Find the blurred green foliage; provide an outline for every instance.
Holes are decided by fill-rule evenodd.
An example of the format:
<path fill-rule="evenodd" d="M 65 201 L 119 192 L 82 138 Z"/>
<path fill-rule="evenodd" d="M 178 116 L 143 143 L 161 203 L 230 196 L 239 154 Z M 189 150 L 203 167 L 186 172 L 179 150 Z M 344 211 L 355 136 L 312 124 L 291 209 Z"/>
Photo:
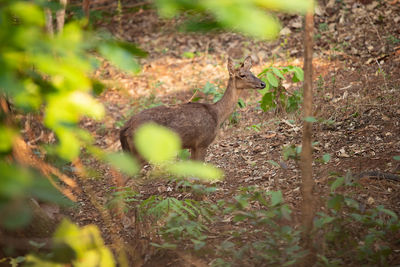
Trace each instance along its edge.
<path fill-rule="evenodd" d="M 161 15 L 168 18 L 176 16 L 177 14 L 189 11 L 195 11 L 196 15 L 190 16 L 188 22 L 188 28 L 192 30 L 210 30 L 216 28 L 222 28 L 232 30 L 246 34 L 250 36 L 262 39 L 272 39 L 278 36 L 280 28 L 279 22 L 273 13 L 277 11 L 295 13 L 304 13 L 312 7 L 314 1 L 306 0 L 233 0 L 229 1 L 221 0 L 155 0 L 155 3 Z"/>
<path fill-rule="evenodd" d="M 79 127 L 79 122 L 82 117 L 88 117 L 98 120 L 104 116 L 104 107 L 94 98 L 105 88 L 92 75 L 93 71 L 100 66 L 100 57 L 106 59 L 121 69 L 129 73 L 137 73 L 140 69 L 137 59 L 147 54 L 134 45 L 117 41 L 108 33 L 83 30 L 87 23 L 86 19 L 69 21 L 62 32 L 52 36 L 46 33 L 44 9 L 49 8 L 55 11 L 61 7 L 55 1 L 39 0 L 2 0 L 0 6 L 0 97 L 8 99 L 18 112 L 33 113 L 44 113 L 44 125 L 56 135 L 56 143 L 47 150 L 67 161 L 71 161 L 78 158 L 83 148 L 98 158 L 111 164 L 130 175 L 137 173 L 139 165 L 130 156 L 122 154 L 109 154 L 95 147 L 91 136 L 87 131 Z M 195 10 L 200 16 L 202 24 L 210 14 L 213 18 L 209 24 L 238 31 L 259 38 L 274 38 L 279 32 L 278 22 L 272 14 L 265 11 L 306 12 L 310 1 L 303 0 L 270 1 L 252 0 L 218 1 L 156 0 L 161 15 L 172 17 L 185 10 Z M 36 171 L 10 162 L 6 157 L 10 155 L 15 139 L 19 133 L 16 124 L 6 123 L 7 114 L 0 114 L 0 215 L 0 225 L 9 229 L 20 228 L 28 223 L 32 214 L 26 202 L 31 198 L 62 204 L 69 202 L 44 178 Z M 66 262 L 79 262 L 79 266 L 114 266 L 111 254 L 104 246 L 97 229 L 91 226 L 81 229 L 64 221 L 55 235 L 55 250 L 53 256 L 68 255 Z M 141 147 L 143 156 L 153 162 L 163 164 L 178 153 L 180 146 L 179 139 L 170 131 L 152 126 L 144 133 L 145 137 L 138 137 L 137 145 Z M 213 180 L 222 178 L 222 172 L 215 168 L 199 163 L 189 161 L 168 164 L 166 169 L 174 175 L 183 176 L 195 175 L 200 178 Z M 26 260 L 35 266 L 49 266 L 51 259 L 30 255 Z M 155 145 L 155 140 L 164 140 L 171 145 Z"/>
<path fill-rule="evenodd" d="M 97 227 L 93 225 L 88 225 L 80 228 L 67 220 L 64 220 L 60 225 L 54 234 L 53 239 L 53 247 L 51 252 L 45 255 L 39 255 L 31 254 L 27 255 L 25 260 L 26 262 L 25 266 L 47 266 L 51 267 L 62 266 L 75 266 L 90 267 L 94 266 L 105 267 L 109 267 L 116 266 L 111 251 L 105 246 Z"/>
<path fill-rule="evenodd" d="M 103 32 L 97 33 L 82 30 L 86 20 L 68 22 L 62 32 L 53 37 L 46 33 L 44 8 L 56 9 L 61 7 L 52 2 L 42 0 L 30 1 L 3 0 L 0 7 L 0 97 L 8 100 L 19 113 L 44 113 L 44 125 L 56 134 L 57 143 L 47 150 L 70 162 L 78 157 L 82 147 L 92 147 L 92 137 L 88 132 L 79 127 L 78 123 L 83 116 L 99 120 L 104 116 L 104 107 L 93 97 L 93 92 L 99 93 L 102 87 L 98 81 L 91 77 L 92 72 L 100 65 L 99 54 L 117 66 L 131 73 L 136 73 L 139 69 L 137 58 L 146 54 L 135 46 L 114 40 L 111 35 Z M 12 124 L 2 108 L 0 115 L 0 210 L 1 214 L 0 225 L 13 229 L 25 226 L 29 221 L 32 215 L 27 203 L 30 197 L 59 204 L 68 203 L 63 196 L 44 178 L 36 171 L 6 161 L 6 157 L 11 153 L 15 137 L 18 137 L 17 123 Z M 114 155 L 106 157 L 110 163 L 117 162 Z"/>
<path fill-rule="evenodd" d="M 174 159 L 177 155 L 179 151 L 181 146 L 181 142 L 179 137 L 176 133 L 171 131 L 164 127 L 153 123 L 148 123 L 150 124 L 145 124 L 139 128 L 136 132 L 134 140 L 135 141 L 135 145 L 140 154 L 148 161 L 155 164 L 161 164 L 166 161 L 170 161 Z"/>
<path fill-rule="evenodd" d="M 181 150 L 181 142 L 179 136 L 174 132 L 165 127 L 152 123 L 147 123 L 138 128 L 134 137 L 135 146 L 140 154 L 150 163 L 160 166 L 164 170 L 173 175 L 180 177 L 189 177 L 194 176 L 203 180 L 214 181 L 222 179 L 223 175 L 222 171 L 208 164 L 187 160 L 176 162 L 176 160 Z"/>
<path fill-rule="evenodd" d="M 104 33 L 98 34 L 81 30 L 84 21 L 76 21 L 66 24 L 62 33 L 58 34 L 52 38 L 44 30 L 44 15 L 43 10 L 48 1 L 3 1 L 0 11 L 1 20 L 0 43 L 0 93 L 7 96 L 17 108 L 27 112 L 39 110 L 43 103 L 45 116 L 44 120 L 45 126 L 55 132 L 59 141 L 55 151 L 62 157 L 71 161 L 79 155 L 81 146 L 92 142 L 89 134 L 78 127 L 79 119 L 84 116 L 100 119 L 104 116 L 104 107 L 95 100 L 91 93 L 94 86 L 99 83 L 89 76 L 95 68 L 99 66 L 99 62 L 96 56 L 96 52 L 100 53 L 103 57 L 125 70 L 134 73 L 140 69 L 135 56 L 142 56 L 146 54 L 134 46 L 114 41 L 110 35 Z M 2 133 L 2 139 L 6 138 Z"/>
<path fill-rule="evenodd" d="M 34 171 L 17 165 L 13 165 L 0 161 L 0 225 L 9 229 L 17 229 L 26 225 L 30 220 L 32 216 L 32 212 L 29 208 L 28 202 L 33 198 L 43 201 L 47 201 L 58 204 L 65 205 L 72 204 L 68 200 L 61 195 L 50 183 L 47 179 L 43 177 L 38 173 Z"/>

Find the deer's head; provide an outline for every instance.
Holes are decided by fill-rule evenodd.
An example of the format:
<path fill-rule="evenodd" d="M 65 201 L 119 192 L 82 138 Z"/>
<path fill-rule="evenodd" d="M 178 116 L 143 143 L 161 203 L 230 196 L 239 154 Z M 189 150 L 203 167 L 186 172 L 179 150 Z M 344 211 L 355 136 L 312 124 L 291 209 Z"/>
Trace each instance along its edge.
<path fill-rule="evenodd" d="M 250 56 L 248 56 L 241 65 L 240 67 L 236 68 L 235 67 L 233 62 L 231 58 L 228 58 L 228 69 L 230 77 L 230 79 L 234 79 L 235 84 L 237 89 L 261 89 L 265 88 L 266 84 L 255 76 L 250 70 L 252 66 L 252 60 Z"/>

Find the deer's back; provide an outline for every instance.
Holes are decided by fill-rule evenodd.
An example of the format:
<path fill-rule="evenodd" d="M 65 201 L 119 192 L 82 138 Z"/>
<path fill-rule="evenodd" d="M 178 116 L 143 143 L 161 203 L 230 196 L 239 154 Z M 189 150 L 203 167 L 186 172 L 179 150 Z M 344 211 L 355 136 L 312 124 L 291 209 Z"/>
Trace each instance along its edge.
<path fill-rule="evenodd" d="M 171 129 L 181 136 L 183 148 L 189 148 L 203 146 L 207 146 L 215 139 L 218 129 L 217 120 L 217 116 L 211 105 L 200 103 L 189 103 L 170 107 L 160 106 L 145 110 L 133 116 L 130 119 L 121 130 L 121 142 L 124 150 L 128 150 L 132 151 L 132 145 L 130 144 L 134 132 L 141 124 L 148 122 L 153 122 L 162 125 Z"/>

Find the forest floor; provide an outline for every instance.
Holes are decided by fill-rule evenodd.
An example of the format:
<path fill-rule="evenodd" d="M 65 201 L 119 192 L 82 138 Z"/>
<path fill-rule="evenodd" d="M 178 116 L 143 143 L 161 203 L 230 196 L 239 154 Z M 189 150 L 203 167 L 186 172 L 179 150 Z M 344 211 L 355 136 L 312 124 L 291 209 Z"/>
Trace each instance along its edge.
<path fill-rule="evenodd" d="M 400 174 L 400 165 L 392 158 L 400 153 L 400 4 L 392 4 L 388 1 L 374 1 L 366 5 L 354 1 L 344 0 L 332 5 L 321 4 L 315 17 L 314 72 L 314 103 L 315 117 L 332 123 L 315 123 L 313 128 L 314 134 L 314 177 L 316 184 L 315 195 L 322 197 L 328 196 L 330 183 L 338 176 L 355 175 L 368 171 Z M 195 89 L 203 89 L 209 81 L 217 90 L 224 90 L 228 77 L 226 66 L 228 54 L 237 60 L 251 54 L 255 63 L 252 70 L 256 75 L 268 66 L 303 66 L 303 22 L 301 17 L 296 15 L 280 16 L 283 30 L 279 39 L 271 42 L 253 40 L 234 33 L 185 33 L 177 30 L 180 20 L 160 20 L 153 9 L 141 8 L 99 22 L 98 27 L 104 27 L 120 38 L 135 43 L 149 53 L 148 58 L 140 59 L 142 70 L 137 76 L 131 76 L 117 70 L 105 62 L 96 75 L 107 85 L 107 90 L 99 97 L 107 111 L 106 118 L 100 122 L 85 120 L 81 124 L 91 132 L 99 146 L 110 151 L 120 151 L 119 131 L 125 121 L 132 115 L 143 109 L 161 104 L 168 105 L 183 103 L 190 99 Z M 298 163 L 293 160 L 284 161 L 282 151 L 284 145 L 301 145 L 302 127 L 300 112 L 291 114 L 262 111 L 258 106 L 262 96 L 258 92 L 249 90 L 241 96 L 247 105 L 243 108 L 237 108 L 236 120 L 226 122 L 221 129 L 220 134 L 208 150 L 206 161 L 220 167 L 225 173 L 224 180 L 216 184 L 218 191 L 205 197 L 210 201 L 227 200 L 236 194 L 241 187 L 255 186 L 265 191 L 280 190 L 285 200 L 293 210 L 294 223 L 298 223 L 301 200 L 301 175 Z M 69 216 L 80 225 L 92 223 L 99 226 L 108 244 L 116 230 L 124 243 L 132 245 L 137 240 L 133 215 L 122 217 L 115 216 L 107 223 L 93 204 L 93 198 L 102 205 L 107 203 L 115 189 L 115 173 L 106 166 L 89 159 L 83 159 L 83 163 L 96 172 L 88 174 L 90 180 L 82 182 L 82 193 L 79 197 L 79 208 L 71 210 Z M 352 188 L 353 197 L 367 208 L 382 205 L 400 215 L 400 182 L 366 176 L 358 180 L 361 186 Z M 126 184 L 139 191 L 144 198 L 152 195 L 173 196 L 179 199 L 191 197 L 190 193 L 182 192 L 173 181 L 161 179 L 130 179 Z M 148 266 L 200 266 L 193 258 L 189 260 L 178 253 L 160 255 L 150 249 L 145 252 Z M 400 263 L 400 254 L 398 250 L 390 259 L 392 263 Z M 284 87 L 290 92 L 300 87 L 287 82 Z M 327 164 L 320 160 L 324 154 L 330 154 L 331 158 Z M 200 93 L 206 103 L 212 101 L 211 97 Z M 281 168 L 270 164 L 270 160 L 280 163 Z M 199 261 L 209 262 L 206 257 Z"/>

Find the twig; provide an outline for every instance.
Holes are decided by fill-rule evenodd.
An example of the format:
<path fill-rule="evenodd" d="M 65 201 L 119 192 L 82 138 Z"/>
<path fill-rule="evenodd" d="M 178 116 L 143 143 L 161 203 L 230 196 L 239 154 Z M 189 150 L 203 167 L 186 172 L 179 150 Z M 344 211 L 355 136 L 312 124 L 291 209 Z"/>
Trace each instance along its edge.
<path fill-rule="evenodd" d="M 13 155 L 17 161 L 24 165 L 30 166 L 36 168 L 42 172 L 42 173 L 56 189 L 73 201 L 76 201 L 76 196 L 72 193 L 71 189 L 75 191 L 80 192 L 80 190 L 77 186 L 74 180 L 61 172 L 56 168 L 48 164 L 33 154 L 31 150 L 25 142 L 18 136 L 14 142 L 13 151 Z M 62 181 L 72 189 L 66 188 L 56 183 L 51 175 L 54 175 Z"/>
<path fill-rule="evenodd" d="M 367 14 L 367 18 L 368 18 L 370 23 L 376 32 L 379 39 L 382 43 L 383 46 L 384 44 L 381 37 L 379 32 L 375 25 L 374 25 L 370 16 L 368 12 L 365 14 Z"/>
<path fill-rule="evenodd" d="M 27 142 L 27 145 L 31 147 L 35 147 L 37 146 L 33 144 L 35 143 L 42 139 L 44 135 L 44 134 L 43 130 L 42 130 L 39 136 L 36 138 Z"/>
<path fill-rule="evenodd" d="M 191 98 L 187 101 L 188 103 L 191 102 L 192 102 L 192 101 L 197 94 L 198 93 L 198 89 L 197 88 Z"/>
<path fill-rule="evenodd" d="M 344 87 L 339 89 L 339 90 L 343 90 L 348 89 L 352 87 L 351 83 L 350 85 Z"/>
<path fill-rule="evenodd" d="M 380 71 L 382 74 L 384 81 L 385 86 L 387 91 L 389 90 L 388 88 L 386 79 L 385 74 L 379 62 L 377 61 L 379 60 L 375 60 L 378 66 Z"/>

